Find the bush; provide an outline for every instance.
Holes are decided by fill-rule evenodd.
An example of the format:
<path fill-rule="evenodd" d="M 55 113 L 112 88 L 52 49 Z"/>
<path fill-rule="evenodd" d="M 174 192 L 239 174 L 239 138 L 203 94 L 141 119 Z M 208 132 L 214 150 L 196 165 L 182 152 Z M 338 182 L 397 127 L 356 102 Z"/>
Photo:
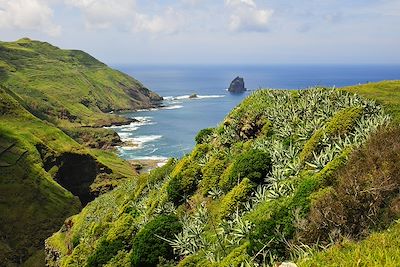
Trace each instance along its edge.
<path fill-rule="evenodd" d="M 194 267 L 198 266 L 199 263 L 204 260 L 204 256 L 196 255 L 192 255 L 188 256 L 178 263 L 177 267 Z"/>
<path fill-rule="evenodd" d="M 175 176 L 176 176 L 185 170 L 190 163 L 190 160 L 188 156 L 185 156 L 179 161 L 177 163 L 170 174 L 172 177 Z"/>
<path fill-rule="evenodd" d="M 320 130 L 315 131 L 313 135 L 311 137 L 304 145 L 299 157 L 302 162 L 307 161 L 311 159 L 313 155 L 313 152 L 317 150 L 319 145 L 322 140 L 324 136 L 324 130 L 322 129 L 318 129 Z"/>
<path fill-rule="evenodd" d="M 162 257 L 167 260 L 174 259 L 175 256 L 172 248 L 168 243 L 168 242 L 160 238 L 161 237 L 168 239 L 173 239 L 175 234 L 177 234 L 182 230 L 182 226 L 177 217 L 170 215 L 163 215 L 157 217 L 145 225 L 135 237 L 133 241 L 133 248 L 131 258 L 131 263 L 133 267 L 155 267 L 159 262 L 159 258 Z"/>
<path fill-rule="evenodd" d="M 200 183 L 199 186 L 201 192 L 204 196 L 207 195 L 210 190 L 218 186 L 221 174 L 224 172 L 226 164 L 226 160 L 222 158 L 224 157 L 218 156 L 213 156 L 202 169 L 203 178 Z"/>
<path fill-rule="evenodd" d="M 195 138 L 196 144 L 202 144 L 207 138 L 211 136 L 214 130 L 213 128 L 206 128 L 199 131 Z"/>
<path fill-rule="evenodd" d="M 222 261 L 219 265 L 219 266 L 224 267 L 240 267 L 244 265 L 245 266 L 246 266 L 246 262 L 251 262 L 251 258 L 247 253 L 247 249 L 249 245 L 249 242 L 247 242 L 242 245 L 232 250 Z"/>
<path fill-rule="evenodd" d="M 117 220 L 113 222 L 112 226 L 108 232 L 107 235 L 107 240 L 111 241 L 116 240 L 122 240 L 128 247 L 131 242 L 133 236 L 137 230 L 133 216 L 125 213 L 120 216 Z"/>
<path fill-rule="evenodd" d="M 320 148 L 320 144 L 325 135 L 329 137 L 346 134 L 352 129 L 355 123 L 363 114 L 363 109 L 359 107 L 353 107 L 342 110 L 338 112 L 326 123 L 325 127 L 315 131 L 311 138 L 306 142 L 300 155 L 300 160 L 304 162 L 310 160 L 312 157 L 314 152 L 318 153 Z"/>
<path fill-rule="evenodd" d="M 257 113 L 250 113 L 240 119 L 240 125 L 238 126 L 239 130 L 238 134 L 241 138 L 243 140 L 247 140 L 256 138 L 259 134 L 261 134 L 267 136 L 269 135 L 271 130 L 272 122 L 270 121 L 265 117 Z"/>
<path fill-rule="evenodd" d="M 248 178 L 245 178 L 240 184 L 236 186 L 222 199 L 219 214 L 222 218 L 224 218 L 235 212 L 236 208 L 240 207 L 240 204 L 246 200 L 249 194 L 253 188 L 254 186 Z"/>
<path fill-rule="evenodd" d="M 326 132 L 329 136 L 342 135 L 348 133 L 353 127 L 356 121 L 362 116 L 363 112 L 363 108 L 359 107 L 352 107 L 340 111 L 335 114 L 326 125 Z"/>
<path fill-rule="evenodd" d="M 187 165 L 185 169 L 184 169 L 179 173 L 172 177 L 168 184 L 167 189 L 168 199 L 174 203 L 174 204 L 178 205 L 182 203 L 190 196 L 196 191 L 197 185 L 201 178 L 201 170 L 199 166 L 195 163 L 190 163 L 192 164 Z"/>
<path fill-rule="evenodd" d="M 252 182 L 256 184 L 262 183 L 267 175 L 271 170 L 271 160 L 268 154 L 259 150 L 252 149 L 245 152 L 238 156 L 234 163 L 227 168 L 221 178 L 220 186 L 226 193 L 237 184 L 244 178 L 248 178 Z"/>
<path fill-rule="evenodd" d="M 270 209 L 271 215 L 256 222 L 255 226 L 250 235 L 250 245 L 248 249 L 249 253 L 257 253 L 263 248 L 272 254 L 277 256 L 283 261 L 287 255 L 287 250 L 286 243 L 283 237 L 287 240 L 293 239 L 296 229 L 295 224 L 297 218 L 295 216 L 305 217 L 310 208 L 310 200 L 309 196 L 319 188 L 321 184 L 320 179 L 315 175 L 303 179 L 298 186 L 293 196 L 277 199 Z"/>
<path fill-rule="evenodd" d="M 333 233 L 339 233 L 338 238 L 344 235 L 357 239 L 363 237 L 376 228 L 386 227 L 396 215 L 389 212 L 391 203 L 398 195 L 398 189 L 400 185 L 400 146 L 400 128 L 395 128 L 380 131 L 369 139 L 364 147 L 352 153 L 346 166 L 340 170 L 331 189 L 320 194 L 315 197 L 308 219 L 308 226 L 301 235 L 305 242 L 328 241 L 333 237 Z"/>
<path fill-rule="evenodd" d="M 197 144 L 192 151 L 192 153 L 190 155 L 190 159 L 193 160 L 199 160 L 205 156 L 209 149 L 209 145 L 207 144 Z"/>
<path fill-rule="evenodd" d="M 176 159 L 172 159 L 172 158 L 168 160 L 168 161 L 164 166 L 160 167 L 157 168 L 151 171 L 150 172 L 148 180 L 148 183 L 153 184 L 158 182 L 162 180 L 168 175 L 169 175 L 175 166 L 176 164 Z"/>
<path fill-rule="evenodd" d="M 93 267 L 102 266 L 108 262 L 116 255 L 117 255 L 118 251 L 124 248 L 124 244 L 123 244 L 122 240 L 116 240 L 110 241 L 106 240 L 102 240 L 98 246 L 97 247 L 94 253 L 90 256 L 89 257 L 87 261 L 87 267 Z"/>

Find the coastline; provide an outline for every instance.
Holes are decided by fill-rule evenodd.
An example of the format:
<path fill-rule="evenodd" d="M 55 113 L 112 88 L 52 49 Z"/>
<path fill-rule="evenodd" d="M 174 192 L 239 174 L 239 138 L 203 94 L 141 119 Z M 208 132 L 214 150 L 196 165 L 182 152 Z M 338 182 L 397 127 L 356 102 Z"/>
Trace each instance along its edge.
<path fill-rule="evenodd" d="M 166 164 L 168 160 L 169 159 L 136 159 L 134 160 L 128 160 L 134 170 L 139 174 L 148 173 L 153 170 Z"/>

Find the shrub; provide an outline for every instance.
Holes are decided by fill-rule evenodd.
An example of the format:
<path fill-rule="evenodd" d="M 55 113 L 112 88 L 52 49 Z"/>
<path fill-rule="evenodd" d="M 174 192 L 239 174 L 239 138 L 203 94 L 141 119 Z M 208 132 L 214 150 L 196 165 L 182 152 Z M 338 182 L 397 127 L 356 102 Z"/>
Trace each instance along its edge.
<path fill-rule="evenodd" d="M 326 250 L 321 251 L 312 255 L 311 257 L 307 257 L 296 264 L 304 267 L 327 266 L 398 266 L 400 261 L 400 223 L 398 222 L 385 231 L 374 233 L 368 236 L 368 238 L 359 242 L 352 240 L 345 239 L 344 241 L 337 244 Z"/>
<path fill-rule="evenodd" d="M 308 141 L 307 141 L 303 147 L 303 149 L 300 154 L 299 157 L 302 162 L 307 161 L 313 156 L 313 152 L 316 151 L 322 140 L 324 136 L 324 132 L 323 129 L 320 129 L 314 132 L 314 133 Z"/>
<path fill-rule="evenodd" d="M 168 175 L 169 175 L 175 166 L 176 164 L 176 159 L 172 159 L 172 158 L 168 160 L 168 161 L 164 166 L 156 168 L 150 172 L 149 177 L 148 179 L 149 183 L 153 184 L 162 180 Z"/>
<path fill-rule="evenodd" d="M 129 214 L 123 214 L 117 219 L 119 220 L 114 221 L 111 228 L 110 229 L 107 234 L 107 240 L 111 241 L 116 240 L 122 240 L 128 247 L 134 234 L 136 230 L 136 227 L 134 223 L 134 218 Z"/>
<path fill-rule="evenodd" d="M 219 214 L 222 218 L 224 218 L 228 216 L 234 212 L 240 205 L 243 202 L 247 199 L 247 197 L 253 188 L 254 186 L 251 181 L 247 178 L 244 178 L 241 183 L 236 186 L 222 199 Z"/>
<path fill-rule="evenodd" d="M 177 217 L 170 215 L 163 215 L 157 217 L 145 225 L 135 237 L 133 241 L 133 249 L 131 257 L 131 263 L 133 267 L 155 267 L 159 262 L 159 258 L 162 257 L 167 260 L 174 259 L 175 256 L 172 248 L 167 242 L 159 237 L 171 239 L 182 230 L 182 226 Z"/>
<path fill-rule="evenodd" d="M 400 160 L 400 128 L 395 128 L 380 131 L 369 139 L 364 147 L 352 153 L 346 166 L 340 170 L 331 188 L 316 196 L 313 202 L 308 219 L 308 227 L 300 234 L 305 242 L 328 241 L 332 238 L 333 233 L 341 233 L 337 236 L 346 235 L 356 239 L 365 236 L 373 229 L 384 227 L 392 220 L 394 215 L 390 212 L 386 212 L 392 202 L 398 195 L 398 189 L 400 186 L 400 166 L 398 163 Z"/>
<path fill-rule="evenodd" d="M 202 144 L 205 140 L 211 136 L 214 130 L 213 128 L 206 128 L 199 131 L 195 138 L 196 144 Z"/>
<path fill-rule="evenodd" d="M 338 135 L 342 135 L 350 131 L 353 127 L 355 122 L 362 116 L 363 112 L 363 108 L 359 107 L 350 107 L 352 108 L 347 108 L 336 113 L 330 120 L 327 124 L 326 127 L 326 133 L 330 136 Z"/>
<path fill-rule="evenodd" d="M 226 160 L 219 156 L 213 156 L 202 169 L 203 178 L 199 184 L 199 186 L 200 190 L 203 195 L 207 195 L 210 190 L 218 186 L 221 174 L 224 172 L 226 164 Z"/>
<path fill-rule="evenodd" d="M 172 177 L 175 176 L 176 176 L 184 170 L 190 164 L 190 160 L 188 156 L 185 156 L 179 161 L 177 163 L 170 174 Z"/>
<path fill-rule="evenodd" d="M 191 195 L 196 191 L 197 185 L 201 178 L 201 170 L 198 164 L 193 162 L 175 176 L 172 177 L 168 184 L 167 189 L 168 199 L 174 203 L 174 204 L 178 205 L 182 203 Z"/>
<path fill-rule="evenodd" d="M 110 241 L 106 240 L 102 240 L 98 246 L 97 247 L 94 253 L 90 256 L 89 257 L 87 261 L 87 267 L 94 267 L 101 266 L 105 264 L 113 258 L 118 252 L 120 250 L 124 248 L 124 244 L 123 244 L 122 240 L 116 240 Z"/>
<path fill-rule="evenodd" d="M 261 131 L 260 133 L 265 136 L 270 136 L 272 132 L 272 122 L 267 119 L 264 119 L 263 123 L 261 124 L 262 126 Z"/>
<path fill-rule="evenodd" d="M 250 235 L 250 244 L 248 250 L 251 253 L 256 253 L 263 249 L 263 248 L 283 260 L 287 255 L 287 249 L 285 241 L 293 238 L 296 229 L 295 224 L 297 218 L 295 216 L 305 217 L 310 208 L 310 200 L 309 196 L 320 187 L 321 183 L 319 179 L 314 175 L 303 179 L 298 186 L 293 196 L 282 198 L 275 201 L 274 205 L 271 206 L 271 215 L 264 219 L 262 218 L 258 221 L 257 221 L 253 230 Z"/>
<path fill-rule="evenodd" d="M 313 156 L 313 152 L 318 153 L 320 148 L 320 144 L 324 136 L 332 137 L 338 135 L 343 135 L 349 132 L 352 128 L 357 120 L 361 117 L 363 113 L 363 109 L 359 107 L 350 107 L 342 110 L 338 112 L 326 123 L 325 127 L 320 129 L 315 132 L 312 136 L 305 144 L 302 151 L 299 156 L 301 161 L 308 161 Z"/>
<path fill-rule="evenodd" d="M 249 242 L 247 242 L 242 245 L 236 248 L 229 253 L 222 261 L 219 265 L 219 266 L 224 267 L 240 267 L 247 262 L 251 262 L 251 258 L 247 253 L 247 249 L 249 245 Z"/>
<path fill-rule="evenodd" d="M 196 255 L 191 255 L 185 258 L 181 261 L 179 263 L 177 266 L 178 267 L 194 267 L 198 266 L 199 263 L 204 260 L 204 256 Z"/>
<path fill-rule="evenodd" d="M 254 183 L 258 184 L 262 183 L 267 175 L 271 170 L 271 160 L 268 154 L 259 150 L 252 149 L 245 152 L 238 156 L 232 165 L 227 168 L 221 178 L 220 187 L 226 192 L 228 191 L 241 181 L 243 178 L 247 178 Z"/>
<path fill-rule="evenodd" d="M 209 149 L 209 145 L 207 144 L 197 144 L 194 148 L 191 154 L 190 155 L 191 160 L 198 160 L 204 157 L 208 151 Z"/>

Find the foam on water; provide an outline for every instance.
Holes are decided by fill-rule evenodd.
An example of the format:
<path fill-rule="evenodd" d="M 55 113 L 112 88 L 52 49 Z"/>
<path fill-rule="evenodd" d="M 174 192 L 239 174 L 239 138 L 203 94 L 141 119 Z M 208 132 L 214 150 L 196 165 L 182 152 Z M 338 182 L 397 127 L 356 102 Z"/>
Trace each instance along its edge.
<path fill-rule="evenodd" d="M 160 109 L 167 110 L 179 109 L 183 108 L 183 105 L 170 105 L 172 106 L 168 106 L 160 108 Z"/>
<path fill-rule="evenodd" d="M 191 95 L 183 95 L 181 96 L 168 96 L 164 97 L 164 100 L 167 101 L 181 100 L 185 100 L 189 99 L 191 100 L 202 99 L 217 98 L 221 98 L 226 96 L 224 95 L 197 95 L 196 97 L 192 97 L 191 99 Z"/>
<path fill-rule="evenodd" d="M 128 137 L 124 138 L 123 141 L 128 142 L 132 142 L 134 145 L 128 150 L 133 150 L 142 148 L 144 144 L 155 141 L 162 138 L 162 135 L 145 135 L 147 136 L 142 136 Z M 128 149 L 126 148 L 131 146 L 123 146 L 124 149 Z"/>

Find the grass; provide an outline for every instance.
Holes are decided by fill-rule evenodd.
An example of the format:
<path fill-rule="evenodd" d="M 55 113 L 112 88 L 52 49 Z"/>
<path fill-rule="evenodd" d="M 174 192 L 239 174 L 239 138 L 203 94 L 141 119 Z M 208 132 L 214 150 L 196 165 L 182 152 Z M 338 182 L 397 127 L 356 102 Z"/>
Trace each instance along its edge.
<path fill-rule="evenodd" d="M 34 41 L 27 39 L 22 39 L 15 42 L 0 42 L 0 55 L 1 83 L 21 98 L 29 110 L 34 114 L 40 117 L 59 124 L 68 121 L 85 125 L 99 125 L 108 124 L 114 121 L 123 121 L 123 118 L 106 113 L 115 110 L 124 110 L 148 107 L 152 105 L 153 100 L 159 100 L 158 96 L 150 91 L 136 80 L 120 72 L 113 70 L 82 51 L 68 50 L 63 50 L 44 42 Z"/>
<path fill-rule="evenodd" d="M 32 114 L 23 100 L 11 90 L 0 86 L 0 199 L 0 232 L 7 237 L 3 240 L 5 249 L 0 249 L 0 258 L 11 265 L 14 259 L 21 259 L 22 262 L 26 260 L 28 265 L 33 262 L 43 262 L 43 241 L 62 225 L 65 218 L 77 213 L 81 208 L 80 200 L 53 180 L 58 168 L 46 169 L 46 162 L 61 157 L 64 153 L 81 154 L 90 154 L 95 161 L 109 169 L 111 173 L 104 179 L 96 179 L 92 185 L 93 190 L 102 191 L 96 188 L 114 188 L 121 180 L 134 178 L 136 174 L 129 164 L 112 153 L 84 147 L 73 139 L 51 122 L 41 119 Z M 44 151 L 37 148 L 44 147 Z"/>
<path fill-rule="evenodd" d="M 400 123 L 400 81 L 392 80 L 394 81 L 385 81 L 360 85 L 345 87 L 342 89 L 351 93 L 356 93 L 364 97 L 372 99 L 376 101 L 380 104 L 384 106 L 387 112 L 391 114 L 393 118 L 396 123 Z"/>
<path fill-rule="evenodd" d="M 315 267 L 319 266 L 348 267 L 364 266 L 377 267 L 383 266 L 390 267 L 397 267 L 400 261 L 400 222 L 395 222 L 393 226 L 386 230 L 381 232 L 377 232 L 372 234 L 367 238 L 361 242 L 357 242 L 349 240 L 344 241 L 339 244 L 337 244 L 325 251 L 314 254 L 312 257 L 308 257 L 297 262 L 299 267 Z"/>

